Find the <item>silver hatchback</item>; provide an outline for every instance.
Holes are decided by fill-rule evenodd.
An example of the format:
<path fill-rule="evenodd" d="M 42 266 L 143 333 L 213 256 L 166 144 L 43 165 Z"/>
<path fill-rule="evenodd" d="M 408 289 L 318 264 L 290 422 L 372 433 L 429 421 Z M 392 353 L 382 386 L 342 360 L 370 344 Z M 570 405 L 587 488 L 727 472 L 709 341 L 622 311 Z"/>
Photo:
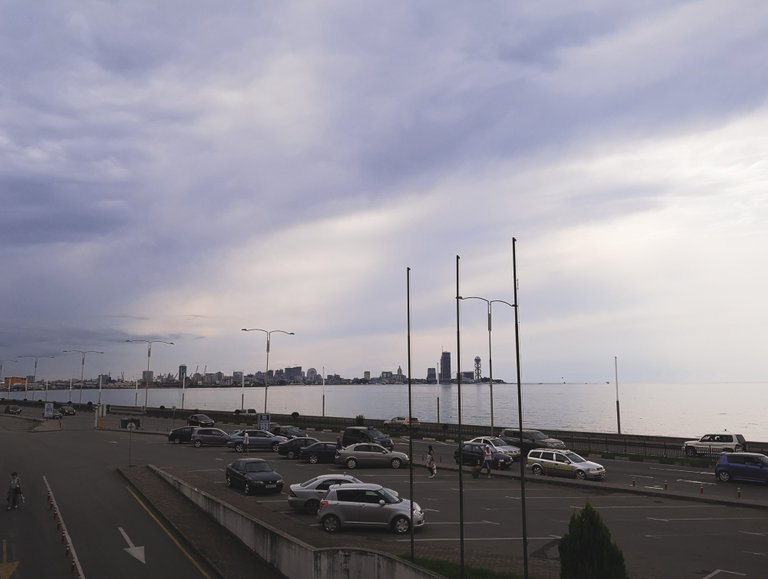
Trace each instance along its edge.
<path fill-rule="evenodd" d="M 378 444 L 370 443 L 358 443 L 346 447 L 338 451 L 335 458 L 336 465 L 343 465 L 350 469 L 354 469 L 360 467 L 389 467 L 396 469 L 409 464 L 409 458 L 407 454 L 395 451 L 391 451 Z"/>
<path fill-rule="evenodd" d="M 569 450 L 561 450 L 548 448 L 532 449 L 528 454 L 526 468 L 530 469 L 534 475 L 546 475 L 573 477 L 583 480 L 588 479 L 605 479 L 606 475 L 605 468 L 600 464 L 592 462 Z"/>
<path fill-rule="evenodd" d="M 321 501 L 317 516 L 320 524 L 326 532 L 334 533 L 340 530 L 343 526 L 388 527 L 398 534 L 409 533 L 411 526 L 411 501 L 400 498 L 396 492 L 376 484 L 361 483 L 331 486 L 325 498 Z M 425 521 L 423 511 L 417 503 L 413 503 L 413 519 L 414 529 L 423 526 Z"/>

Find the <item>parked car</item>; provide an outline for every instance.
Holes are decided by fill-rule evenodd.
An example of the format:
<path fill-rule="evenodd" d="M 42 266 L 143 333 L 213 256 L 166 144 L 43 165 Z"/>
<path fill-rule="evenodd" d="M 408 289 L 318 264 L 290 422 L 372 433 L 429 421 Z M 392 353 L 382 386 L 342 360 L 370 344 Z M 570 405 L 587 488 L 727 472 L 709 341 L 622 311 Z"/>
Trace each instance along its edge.
<path fill-rule="evenodd" d="M 325 496 L 332 485 L 337 485 L 357 483 L 363 482 L 351 475 L 345 474 L 325 474 L 317 476 L 302 483 L 297 483 L 290 485 L 290 490 L 288 499 L 288 503 L 291 508 L 305 511 L 311 514 L 316 514 L 319 508 L 320 502 Z"/>
<path fill-rule="evenodd" d="M 604 479 L 606 475 L 605 468 L 600 464 L 589 461 L 572 451 L 544 448 L 531 450 L 528 454 L 526 466 L 535 475 L 547 475 L 573 477 L 580 479 Z"/>
<path fill-rule="evenodd" d="M 15 405 L 5 406 L 5 413 L 14 415 L 18 415 L 21 414 L 22 410 L 20 406 Z"/>
<path fill-rule="evenodd" d="M 550 437 L 539 430 L 527 429 L 522 429 L 522 441 L 520 435 L 520 429 L 508 428 L 502 430 L 499 437 L 503 439 L 506 443 L 520 448 L 524 454 L 533 449 L 538 448 L 548 448 L 565 449 L 567 445 L 561 440 Z"/>
<path fill-rule="evenodd" d="M 352 427 L 347 427 L 342 434 L 342 445 L 346 446 L 362 442 L 378 444 L 392 450 L 394 445 L 391 438 L 376 428 L 368 426 L 356 426 Z"/>
<path fill-rule="evenodd" d="M 62 415 L 75 415 L 76 411 L 73 406 L 69 405 L 64 405 L 60 407 L 59 411 L 60 411 Z"/>
<path fill-rule="evenodd" d="M 59 419 L 63 418 L 61 413 L 58 409 L 54 409 L 50 411 L 43 411 L 42 416 L 43 418 L 48 419 Z"/>
<path fill-rule="evenodd" d="M 271 450 L 276 452 L 279 445 L 287 440 L 285 437 L 276 435 L 266 430 L 250 429 L 242 429 L 234 432 L 230 435 L 226 445 L 238 452 L 242 452 L 245 450 Z M 248 443 L 246 448 L 245 439 L 246 432 L 248 435 Z"/>
<path fill-rule="evenodd" d="M 294 459 L 298 457 L 302 448 L 309 446 L 318 442 L 318 439 L 310 437 L 296 437 L 279 444 L 277 448 L 277 453 L 290 459 Z"/>
<path fill-rule="evenodd" d="M 199 427 L 191 426 L 183 426 L 174 429 L 169 432 L 168 437 L 168 441 L 175 444 L 179 444 L 193 441 L 192 440 L 192 433 Z"/>
<path fill-rule="evenodd" d="M 482 465 L 484 461 L 484 444 L 470 442 L 462 444 L 461 460 L 461 464 L 466 465 Z M 498 451 L 492 450 L 492 468 L 499 470 L 504 470 L 509 468 L 513 462 L 513 458 L 508 454 Z M 459 465 L 459 449 L 454 450 L 454 461 Z"/>
<path fill-rule="evenodd" d="M 317 520 L 326 532 L 335 533 L 344 526 L 389 527 L 396 533 L 401 535 L 409 532 L 411 527 L 411 502 L 398 496 L 396 492 L 376 484 L 355 483 L 353 484 L 335 485 L 330 488 L 325 498 L 321 501 L 317 516 Z M 413 524 L 416 529 L 424 525 L 424 514 L 419 504 L 413 503 Z"/>
<path fill-rule="evenodd" d="M 521 453 L 518 447 L 507 444 L 504 440 L 499 437 L 477 437 L 466 442 L 471 443 L 475 443 L 485 445 L 489 445 L 494 452 L 501 452 L 508 455 L 514 460 L 520 458 Z"/>
<path fill-rule="evenodd" d="M 747 451 L 747 444 L 743 435 L 724 432 L 725 433 L 710 434 L 704 435 L 699 440 L 686 441 L 683 445 L 683 450 L 687 456 L 694 457 L 698 455 L 712 455 L 724 452 L 743 452 Z"/>
<path fill-rule="evenodd" d="M 215 425 L 215 421 L 206 415 L 204 414 L 194 414 L 189 416 L 187 420 L 187 424 L 191 426 L 195 426 L 212 427 Z"/>
<path fill-rule="evenodd" d="M 334 462 L 337 450 L 335 443 L 327 442 L 319 442 L 300 449 L 299 459 L 307 461 L 312 464 L 323 463 L 330 463 Z"/>
<path fill-rule="evenodd" d="M 344 465 L 349 469 L 354 469 L 360 467 L 384 467 L 388 466 L 394 469 L 398 469 L 402 466 L 409 464 L 409 458 L 407 454 L 390 450 L 378 444 L 366 443 L 358 443 L 346 447 L 338 451 L 334 460 L 337 465 Z"/>
<path fill-rule="evenodd" d="M 715 475 L 718 480 L 722 482 L 728 482 L 734 480 L 750 481 L 757 482 L 768 483 L 768 457 L 764 454 L 743 452 L 721 453 L 715 468 Z"/>
<path fill-rule="evenodd" d="M 295 426 L 290 425 L 286 425 L 272 424 L 269 429 L 273 434 L 283 436 L 289 439 L 297 437 L 305 437 L 307 436 L 305 431 Z"/>
<path fill-rule="evenodd" d="M 226 446 L 229 440 L 229 434 L 218 428 L 196 427 L 191 436 L 191 443 L 197 448 L 204 446 Z"/>
<path fill-rule="evenodd" d="M 284 482 L 282 476 L 272 468 L 268 462 L 260 458 L 240 458 L 227 466 L 225 472 L 225 482 L 228 487 L 240 487 L 246 495 L 256 492 L 278 493 L 282 490 Z"/>
<path fill-rule="evenodd" d="M 418 418 L 412 417 L 409 421 L 409 417 L 398 416 L 384 421 L 384 427 L 393 430 L 408 430 L 409 427 L 415 430 L 419 429 L 420 425 Z"/>

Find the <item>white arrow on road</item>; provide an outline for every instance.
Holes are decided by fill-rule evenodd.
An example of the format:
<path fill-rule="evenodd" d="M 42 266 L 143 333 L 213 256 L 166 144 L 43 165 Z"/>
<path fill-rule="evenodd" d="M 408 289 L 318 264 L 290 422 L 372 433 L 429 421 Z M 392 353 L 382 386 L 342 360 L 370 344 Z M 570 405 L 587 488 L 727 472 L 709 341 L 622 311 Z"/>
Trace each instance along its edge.
<path fill-rule="evenodd" d="M 146 563 L 145 556 L 145 550 L 143 546 L 138 547 L 134 545 L 123 528 L 119 527 L 118 529 L 121 534 L 128 545 L 128 547 L 124 549 L 127 553 L 134 557 L 141 562 L 145 564 Z"/>

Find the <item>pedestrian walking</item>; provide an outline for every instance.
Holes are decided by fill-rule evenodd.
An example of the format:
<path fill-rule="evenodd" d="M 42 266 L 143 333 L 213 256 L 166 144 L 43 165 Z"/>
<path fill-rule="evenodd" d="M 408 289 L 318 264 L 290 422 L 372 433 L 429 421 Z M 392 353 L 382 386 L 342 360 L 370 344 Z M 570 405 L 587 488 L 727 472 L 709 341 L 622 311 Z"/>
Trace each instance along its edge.
<path fill-rule="evenodd" d="M 343 448 L 342 441 L 340 437 L 337 437 L 336 446 L 336 451 L 338 452 L 342 450 Z"/>
<path fill-rule="evenodd" d="M 20 478 L 17 472 L 13 471 L 11 475 L 10 483 L 7 496 L 8 505 L 7 510 L 16 509 L 19 505 L 19 501 L 24 502 L 24 497 L 22 491 Z"/>
<path fill-rule="evenodd" d="M 490 445 L 486 444 L 484 450 L 484 454 L 483 456 L 484 460 L 483 464 L 481 468 L 481 473 L 483 468 L 487 468 L 487 478 L 491 477 L 492 464 L 493 456 L 492 451 Z"/>
<path fill-rule="evenodd" d="M 249 434 L 247 430 L 244 432 L 243 443 L 243 450 L 246 455 L 248 453 L 249 445 Z"/>
<path fill-rule="evenodd" d="M 429 474 L 428 478 L 435 478 L 436 476 L 437 470 L 433 446 L 429 445 L 427 454 L 426 459 L 426 466 L 428 470 Z"/>

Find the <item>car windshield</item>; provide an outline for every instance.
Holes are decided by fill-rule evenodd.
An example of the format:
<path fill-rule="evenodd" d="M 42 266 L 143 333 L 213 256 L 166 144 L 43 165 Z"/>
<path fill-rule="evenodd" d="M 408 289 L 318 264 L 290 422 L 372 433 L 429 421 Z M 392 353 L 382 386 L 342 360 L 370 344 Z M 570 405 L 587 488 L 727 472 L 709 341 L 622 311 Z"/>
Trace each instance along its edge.
<path fill-rule="evenodd" d="M 301 487 L 306 487 L 311 485 L 316 482 L 319 478 L 320 477 L 315 477 L 311 479 L 300 484 Z"/>
<path fill-rule="evenodd" d="M 762 455 L 758 457 L 759 461 L 764 465 L 767 465 L 768 467 L 768 456 Z"/>
<path fill-rule="evenodd" d="M 269 464 L 264 462 L 256 462 L 254 463 L 247 463 L 245 471 L 249 473 L 262 472 L 271 472 L 272 470 Z"/>
<path fill-rule="evenodd" d="M 495 437 L 487 439 L 495 446 L 507 446 L 507 444 L 503 439 L 496 437 Z"/>
<path fill-rule="evenodd" d="M 539 431 L 529 431 L 528 433 L 531 437 L 532 439 L 537 440 L 543 440 L 549 437 L 546 436 L 546 435 Z"/>
<path fill-rule="evenodd" d="M 382 433 L 382 432 L 377 429 L 373 428 L 370 428 L 369 431 L 370 435 L 377 438 L 382 438 L 386 436 Z"/>
<path fill-rule="evenodd" d="M 580 463 L 587 462 L 584 458 L 577 454 L 572 452 L 569 452 L 565 454 L 572 462 L 576 463 Z"/>
<path fill-rule="evenodd" d="M 399 497 L 398 493 L 391 489 L 385 488 L 381 488 L 380 494 L 384 496 L 387 502 L 393 504 L 397 503 L 402 502 L 403 499 Z"/>

